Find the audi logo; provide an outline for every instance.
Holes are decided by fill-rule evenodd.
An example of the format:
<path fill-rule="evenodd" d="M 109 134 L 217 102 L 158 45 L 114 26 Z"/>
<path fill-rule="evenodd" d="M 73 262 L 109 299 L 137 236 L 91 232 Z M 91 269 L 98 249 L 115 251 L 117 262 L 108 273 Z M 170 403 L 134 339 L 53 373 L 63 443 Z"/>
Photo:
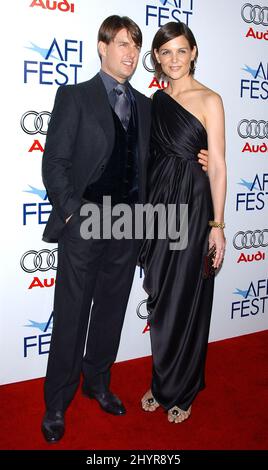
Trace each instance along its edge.
<path fill-rule="evenodd" d="M 28 273 L 32 273 L 38 271 L 44 272 L 50 270 L 50 269 L 55 270 L 57 269 L 57 258 L 56 254 L 59 248 L 52 249 L 54 250 L 43 249 L 38 252 L 34 250 L 30 250 L 23 254 L 20 261 L 20 265 L 23 270 Z"/>
<path fill-rule="evenodd" d="M 259 25 L 268 26 L 268 6 L 262 7 L 258 5 L 253 5 L 249 3 L 247 3 L 242 6 L 241 11 L 241 15 L 243 20 L 247 23 L 252 23 L 256 25 Z"/>
<path fill-rule="evenodd" d="M 267 247 L 268 245 L 268 229 L 263 229 L 265 230 L 245 231 L 246 232 L 241 231 L 237 232 L 234 236 L 233 241 L 233 246 L 238 250 L 254 248 Z"/>
<path fill-rule="evenodd" d="M 149 314 L 146 308 L 147 303 L 147 299 L 143 300 L 138 304 L 138 305 L 136 309 L 137 316 L 141 319 L 144 320 L 148 319 L 149 315 Z M 141 312 L 141 310 L 144 310 L 144 312 Z"/>
<path fill-rule="evenodd" d="M 257 138 L 261 139 L 268 138 L 268 121 L 260 120 L 258 121 L 253 119 L 251 120 L 244 119 L 239 122 L 239 123 L 237 127 L 237 130 L 240 137 L 245 139 L 246 138 L 250 138 L 254 139 Z"/>
<path fill-rule="evenodd" d="M 43 135 L 46 135 L 51 113 L 47 111 L 42 111 L 39 113 L 35 111 L 26 111 L 22 116 L 20 122 L 21 127 L 26 134 L 33 135 L 39 133 Z"/>
<path fill-rule="evenodd" d="M 143 55 L 142 62 L 142 63 L 145 69 L 149 72 L 154 73 L 155 71 L 155 70 L 151 63 L 151 53 L 152 52 L 148 51 Z"/>

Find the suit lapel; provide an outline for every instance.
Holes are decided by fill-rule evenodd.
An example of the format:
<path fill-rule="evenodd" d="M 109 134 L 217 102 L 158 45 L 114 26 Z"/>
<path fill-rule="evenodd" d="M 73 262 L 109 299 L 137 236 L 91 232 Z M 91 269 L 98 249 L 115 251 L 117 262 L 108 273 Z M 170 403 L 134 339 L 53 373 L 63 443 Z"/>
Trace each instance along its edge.
<path fill-rule="evenodd" d="M 91 108 L 93 105 L 95 116 L 103 130 L 109 145 L 113 145 L 115 134 L 113 118 L 111 108 L 105 87 L 99 74 L 96 74 L 88 83 L 87 90 Z M 147 142 L 148 136 L 148 123 L 143 121 L 147 116 L 147 112 L 144 117 L 144 111 L 141 98 L 134 88 L 130 85 L 133 94 L 136 102 L 138 119 L 138 144 L 141 163 L 144 158 L 145 143 Z"/>
<path fill-rule="evenodd" d="M 150 127 L 150 119 L 149 106 L 148 110 L 143 98 L 135 89 L 131 87 L 131 90 L 135 98 L 138 120 L 138 157 L 139 163 L 140 185 L 140 193 L 141 201 L 146 201 L 146 166 L 147 164 L 146 159 L 148 155 L 148 147 Z"/>
<path fill-rule="evenodd" d="M 144 153 L 146 150 L 146 144 L 148 136 L 148 124 L 144 121 L 145 120 L 147 115 L 143 113 L 145 112 L 144 111 L 141 100 L 139 95 L 133 87 L 131 87 L 131 90 L 135 98 L 136 105 L 137 109 L 138 123 L 138 145 L 141 164 L 143 163 L 145 157 Z"/>
<path fill-rule="evenodd" d="M 114 140 L 115 136 L 114 125 L 112 113 L 106 90 L 101 78 L 99 74 L 96 74 L 88 83 L 87 91 L 90 101 L 90 106 L 94 108 L 95 116 L 103 130 L 107 140 L 110 147 Z"/>

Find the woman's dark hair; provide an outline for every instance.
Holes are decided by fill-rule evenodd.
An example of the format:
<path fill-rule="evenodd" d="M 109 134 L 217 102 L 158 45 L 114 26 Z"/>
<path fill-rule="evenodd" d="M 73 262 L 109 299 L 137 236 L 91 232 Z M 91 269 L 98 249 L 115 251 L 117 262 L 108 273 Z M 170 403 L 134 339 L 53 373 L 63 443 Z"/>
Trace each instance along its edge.
<path fill-rule="evenodd" d="M 196 41 L 194 36 L 192 32 L 189 27 L 185 24 L 181 22 L 169 22 L 159 29 L 155 35 L 152 43 L 151 52 L 151 58 L 155 69 L 155 73 L 158 79 L 163 75 L 163 71 L 161 66 L 158 62 L 154 52 L 155 48 L 159 52 L 160 47 L 169 41 L 177 37 L 182 36 L 186 38 L 189 44 L 192 51 L 196 46 L 196 52 L 195 59 L 191 61 L 189 73 L 190 75 L 194 75 L 196 62 L 198 55 L 198 49 Z"/>
<path fill-rule="evenodd" d="M 114 40 L 115 36 L 120 30 L 125 28 L 130 34 L 134 42 L 138 47 L 142 47 L 142 34 L 140 29 L 138 25 L 132 20 L 128 17 L 124 16 L 113 15 L 106 18 L 101 25 L 98 32 L 98 42 L 101 41 L 107 44 Z"/>

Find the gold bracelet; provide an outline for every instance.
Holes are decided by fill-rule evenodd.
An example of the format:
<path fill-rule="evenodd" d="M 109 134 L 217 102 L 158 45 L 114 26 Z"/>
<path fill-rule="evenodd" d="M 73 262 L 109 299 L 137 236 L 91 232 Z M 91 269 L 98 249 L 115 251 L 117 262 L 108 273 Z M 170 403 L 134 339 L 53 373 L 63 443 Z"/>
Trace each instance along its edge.
<path fill-rule="evenodd" d="M 223 229 L 225 228 L 225 224 L 224 222 L 210 221 L 209 220 L 209 225 L 210 227 L 214 227 Z"/>

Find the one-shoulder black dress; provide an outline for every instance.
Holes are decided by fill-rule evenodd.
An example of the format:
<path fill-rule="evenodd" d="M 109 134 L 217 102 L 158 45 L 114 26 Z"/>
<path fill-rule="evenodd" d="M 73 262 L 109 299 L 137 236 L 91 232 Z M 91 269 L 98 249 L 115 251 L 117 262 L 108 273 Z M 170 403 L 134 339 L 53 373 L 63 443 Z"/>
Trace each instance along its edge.
<path fill-rule="evenodd" d="M 179 216 L 179 204 L 188 204 L 188 247 L 182 250 L 170 250 L 170 239 L 145 239 L 139 257 L 139 263 L 144 269 L 144 288 L 148 295 L 148 308 L 153 360 L 152 392 L 155 398 L 166 410 L 176 405 L 185 410 L 191 405 L 198 392 L 205 386 L 204 373 L 213 296 L 214 278 L 204 279 L 203 274 L 204 257 L 207 251 L 209 231 L 208 221 L 214 218 L 210 186 L 208 177 L 197 160 L 197 155 L 201 148 L 207 149 L 207 134 L 203 125 L 198 119 L 162 90 L 156 92 L 153 98 L 151 148 L 150 162 L 148 168 L 148 196 L 147 201 L 153 205 L 160 204 L 176 204 L 177 219 Z"/>

